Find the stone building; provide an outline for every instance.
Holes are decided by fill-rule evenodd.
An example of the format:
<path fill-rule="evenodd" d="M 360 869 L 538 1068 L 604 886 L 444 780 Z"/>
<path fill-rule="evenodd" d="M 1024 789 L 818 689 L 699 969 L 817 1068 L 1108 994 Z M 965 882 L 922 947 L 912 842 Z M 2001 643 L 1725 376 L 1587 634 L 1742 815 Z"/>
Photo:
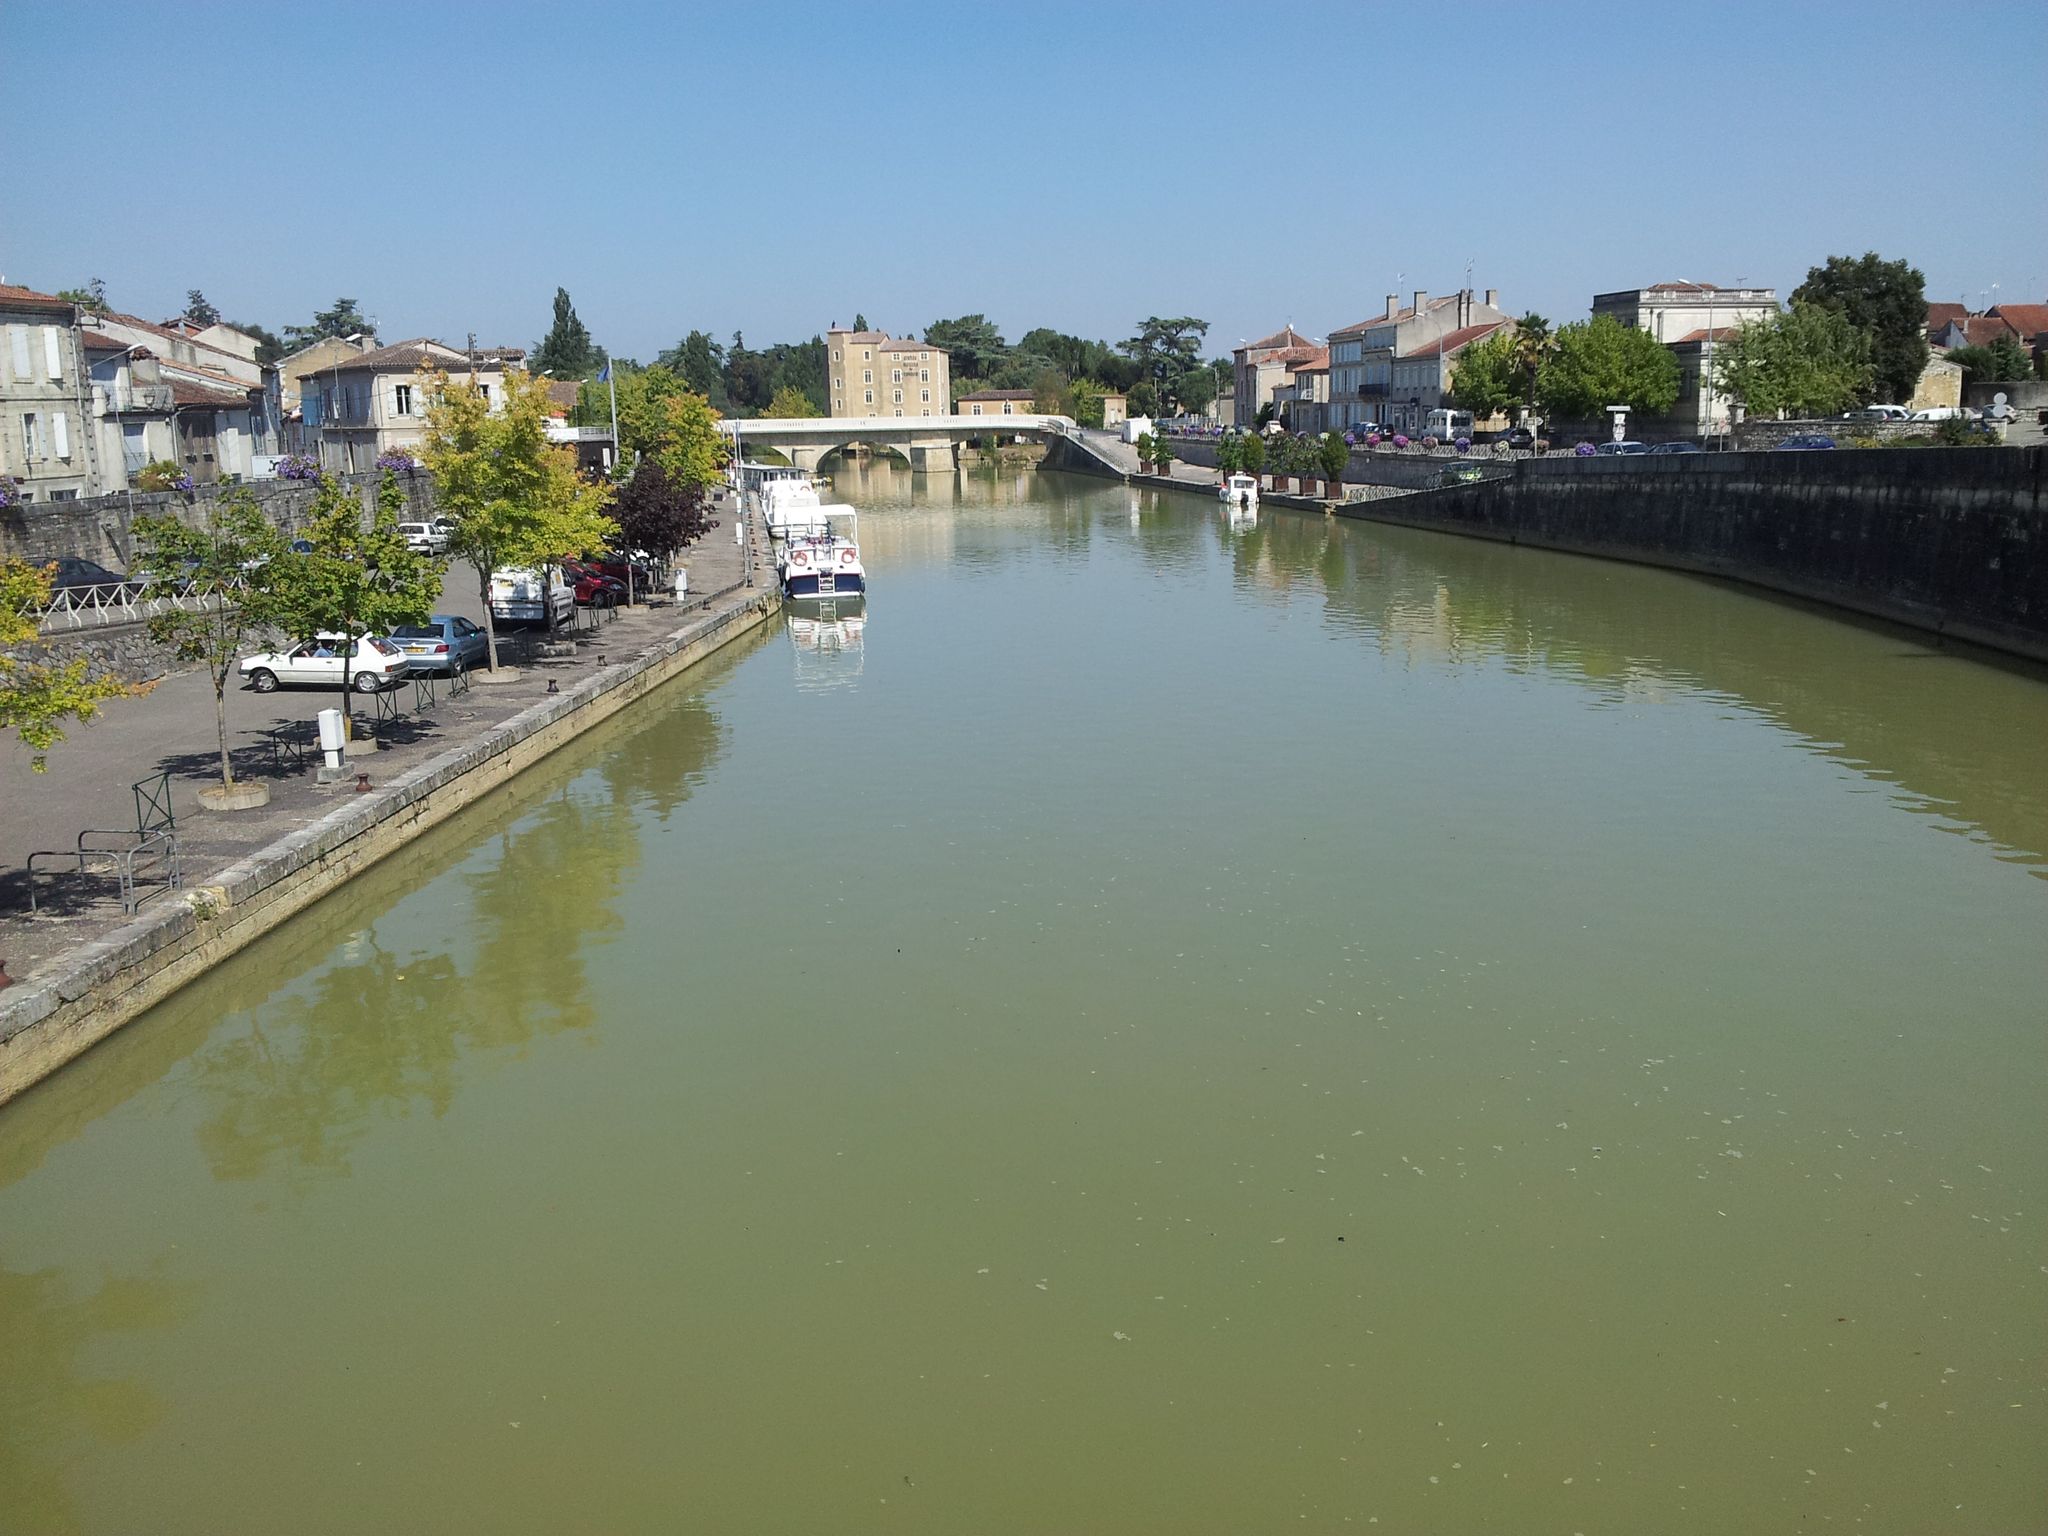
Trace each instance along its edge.
<path fill-rule="evenodd" d="M 1682 279 L 1594 296 L 1591 314 L 1609 316 L 1622 324 L 1644 330 L 1671 350 L 1680 368 L 1680 395 L 1661 421 L 1672 430 L 1688 436 L 1705 436 L 1728 431 L 1731 402 L 1712 388 L 1715 347 L 1731 338 L 1741 324 L 1775 318 L 1781 311 L 1774 288 L 1746 286 L 1732 288 Z"/>
<path fill-rule="evenodd" d="M 1328 346 L 1310 347 L 1306 356 L 1293 359 L 1285 365 L 1285 382 L 1275 387 L 1274 396 L 1281 421 L 1292 431 L 1320 432 L 1325 429 L 1331 382 L 1330 353 Z"/>
<path fill-rule="evenodd" d="M 361 353 L 335 357 L 323 370 L 301 376 L 301 408 L 308 447 L 316 451 L 323 468 L 335 473 L 367 472 L 383 453 L 413 452 L 425 436 L 428 393 L 434 374 L 441 373 L 465 384 L 474 383 L 495 410 L 501 401 L 505 374 L 524 369 L 525 350 L 515 347 L 462 349 L 422 337 Z"/>
<path fill-rule="evenodd" d="M 1480 299 L 1469 289 L 1432 299 L 1426 290 L 1414 290 L 1409 306 L 1400 306 L 1397 294 L 1386 295 L 1382 313 L 1330 333 L 1330 398 L 1326 425 L 1341 431 L 1370 424 L 1397 431 L 1419 430 L 1428 411 L 1440 403 L 1449 381 L 1437 355 L 1437 343 L 1444 340 L 1446 353 L 1455 352 L 1449 339 L 1463 334 L 1457 349 L 1497 328 L 1510 318 L 1499 308 L 1498 290 L 1488 289 Z"/>
<path fill-rule="evenodd" d="M 955 405 L 957 414 L 976 416 L 1033 414 L 1035 407 L 1035 392 L 1027 389 L 984 389 L 961 395 Z"/>
<path fill-rule="evenodd" d="M 1309 360 L 1318 351 L 1318 344 L 1288 324 L 1281 331 L 1233 349 L 1234 415 L 1238 425 L 1250 426 L 1261 409 L 1275 401 L 1276 392 L 1289 384 L 1288 364 Z"/>
<path fill-rule="evenodd" d="M 852 331 L 834 325 L 827 333 L 829 413 L 833 416 L 911 417 L 949 414 L 952 410 L 949 353 L 927 342 L 893 339 L 882 331 Z"/>
<path fill-rule="evenodd" d="M 0 435 L 0 475 L 16 482 L 11 494 L 22 503 L 69 501 L 101 491 L 91 410 L 91 396 L 76 307 L 69 301 L 22 287 L 0 285 Z"/>

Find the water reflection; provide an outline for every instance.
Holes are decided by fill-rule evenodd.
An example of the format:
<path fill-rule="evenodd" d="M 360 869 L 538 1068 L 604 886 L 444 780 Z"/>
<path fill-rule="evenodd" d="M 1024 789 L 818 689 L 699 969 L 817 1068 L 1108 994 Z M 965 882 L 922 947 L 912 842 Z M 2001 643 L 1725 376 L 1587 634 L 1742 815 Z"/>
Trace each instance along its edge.
<path fill-rule="evenodd" d="M 163 1419 L 166 1407 L 156 1393 L 137 1379 L 98 1374 L 91 1358 L 109 1337 L 167 1328 L 185 1314 L 187 1298 L 166 1276 L 161 1262 L 141 1272 L 104 1278 L 90 1286 L 55 1268 L 20 1272 L 0 1261 L 0 1530 L 14 1530 L 9 1510 L 36 1523 L 18 1528 L 56 1536 L 85 1529 L 72 1491 L 79 1471 L 98 1447 L 135 1442 Z"/>
<path fill-rule="evenodd" d="M 797 689 L 806 692 L 852 687 L 858 682 L 864 663 L 864 640 L 867 618 L 865 601 L 808 604 L 785 611 L 785 629 L 792 646 Z"/>

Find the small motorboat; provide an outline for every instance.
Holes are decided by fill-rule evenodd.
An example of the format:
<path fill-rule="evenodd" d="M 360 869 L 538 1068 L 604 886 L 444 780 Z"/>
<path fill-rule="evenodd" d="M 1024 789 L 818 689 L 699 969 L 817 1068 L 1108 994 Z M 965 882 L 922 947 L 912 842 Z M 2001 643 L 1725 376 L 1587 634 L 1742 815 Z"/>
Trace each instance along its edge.
<path fill-rule="evenodd" d="M 1239 472 L 1231 474 L 1220 482 L 1218 489 L 1219 499 L 1228 505 L 1248 511 L 1255 511 L 1259 503 L 1259 488 L 1257 476 Z"/>

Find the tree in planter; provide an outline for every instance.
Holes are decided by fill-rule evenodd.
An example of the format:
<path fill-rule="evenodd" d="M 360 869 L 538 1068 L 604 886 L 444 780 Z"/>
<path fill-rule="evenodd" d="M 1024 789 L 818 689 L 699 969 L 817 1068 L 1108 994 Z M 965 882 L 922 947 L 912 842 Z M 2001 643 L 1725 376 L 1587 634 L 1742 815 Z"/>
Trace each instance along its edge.
<path fill-rule="evenodd" d="M 1239 445 L 1237 469 L 1256 476 L 1263 470 L 1267 459 L 1266 442 L 1261 434 L 1253 433 L 1240 435 L 1237 440 Z"/>
<path fill-rule="evenodd" d="M 398 525 L 407 500 L 393 473 L 385 471 L 379 486 L 375 511 L 367 522 L 357 492 L 331 479 L 321 480 L 300 535 L 312 546 L 307 553 L 286 552 L 267 567 L 271 621 L 292 640 L 305 643 L 324 633 L 342 636 L 341 707 L 345 720 L 351 716 L 350 693 L 357 680 L 350 674 L 358 639 L 387 631 L 397 624 L 425 621 L 441 595 L 444 562 L 411 549 Z"/>
<path fill-rule="evenodd" d="M 1350 446 L 1339 433 L 1333 431 L 1324 433 L 1316 448 L 1316 456 L 1324 481 L 1341 486 L 1341 478 L 1350 461 Z"/>
<path fill-rule="evenodd" d="M 138 518 L 134 525 L 140 569 L 149 573 L 144 600 L 173 597 L 192 585 L 201 595 L 216 594 L 211 606 L 189 611 L 173 607 L 152 617 L 148 626 L 153 641 L 168 646 L 179 660 L 203 663 L 214 686 L 221 786 L 230 790 L 235 784 L 229 750 L 225 697 L 243 651 L 277 618 L 272 588 L 287 552 L 284 535 L 264 514 L 251 491 L 237 489 L 224 495 L 204 512 L 203 520 L 193 525 L 171 515 Z"/>
<path fill-rule="evenodd" d="M 1177 456 L 1171 441 L 1161 434 L 1154 437 L 1151 457 L 1155 473 L 1164 476 L 1170 476 L 1172 464 Z"/>
<path fill-rule="evenodd" d="M 1677 398 L 1681 371 L 1671 353 L 1648 333 L 1604 315 L 1561 327 L 1539 373 L 1537 393 L 1544 410 L 1553 417 L 1596 419 L 1612 404 L 1653 413 L 1666 411 Z"/>
<path fill-rule="evenodd" d="M 39 637 L 39 623 L 31 611 L 50 600 L 54 568 L 7 557 L 0 559 L 0 730 L 13 729 L 29 752 L 32 772 L 45 772 L 47 751 L 65 738 L 56 722 L 70 718 L 82 723 L 95 718 L 100 702 L 136 691 L 115 679 L 89 677 L 90 660 L 84 658 L 62 665 L 43 664 L 8 654 L 5 648 L 35 644 Z"/>
<path fill-rule="evenodd" d="M 1225 477 L 1241 469 L 1242 456 L 1239 435 L 1229 434 L 1216 441 L 1215 450 L 1216 467 Z"/>

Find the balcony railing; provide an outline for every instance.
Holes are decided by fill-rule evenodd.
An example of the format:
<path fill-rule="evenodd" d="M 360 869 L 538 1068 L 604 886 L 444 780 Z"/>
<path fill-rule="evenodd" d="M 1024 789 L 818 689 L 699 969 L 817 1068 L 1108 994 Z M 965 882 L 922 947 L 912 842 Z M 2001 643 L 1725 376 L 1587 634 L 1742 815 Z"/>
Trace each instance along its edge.
<path fill-rule="evenodd" d="M 1388 397 L 1390 390 L 1389 384 L 1381 382 L 1367 382 L 1359 386 L 1357 393 L 1360 398 L 1381 399 Z"/>

